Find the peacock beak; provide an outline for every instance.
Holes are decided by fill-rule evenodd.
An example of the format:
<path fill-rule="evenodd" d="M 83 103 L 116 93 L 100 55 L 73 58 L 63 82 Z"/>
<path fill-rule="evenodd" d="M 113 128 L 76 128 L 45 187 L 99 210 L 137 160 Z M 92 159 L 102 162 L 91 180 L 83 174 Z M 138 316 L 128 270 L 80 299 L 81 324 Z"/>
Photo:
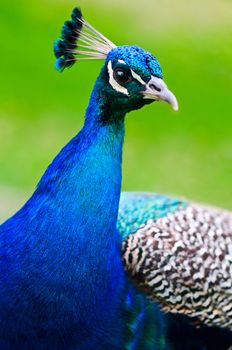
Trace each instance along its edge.
<path fill-rule="evenodd" d="M 152 76 L 152 77 L 146 85 L 146 89 L 142 92 L 144 96 L 145 99 L 150 99 L 158 101 L 164 101 L 168 103 L 172 106 L 173 110 L 178 111 L 178 103 L 176 98 L 174 94 L 169 90 L 167 86 L 162 79 L 154 76 Z"/>

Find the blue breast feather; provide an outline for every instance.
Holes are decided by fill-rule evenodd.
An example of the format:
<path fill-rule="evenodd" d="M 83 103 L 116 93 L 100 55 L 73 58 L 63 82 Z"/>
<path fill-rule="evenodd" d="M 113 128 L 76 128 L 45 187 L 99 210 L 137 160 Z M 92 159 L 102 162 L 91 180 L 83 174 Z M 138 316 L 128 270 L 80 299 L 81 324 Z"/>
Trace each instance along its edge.
<path fill-rule="evenodd" d="M 94 89 L 89 107 L 86 113 L 86 123 L 81 131 L 59 154 L 45 172 L 35 192 L 22 209 L 0 227 L 0 253 L 1 257 L 0 272 L 0 349 L 8 350 L 67 349 L 119 349 L 123 342 L 125 329 L 123 320 L 124 314 L 123 302 L 125 294 L 125 275 L 120 256 L 121 239 L 115 228 L 117 219 L 121 180 L 121 159 L 124 130 L 124 118 L 118 118 L 117 123 L 99 125 L 98 118 L 100 112 L 99 99 Z"/>

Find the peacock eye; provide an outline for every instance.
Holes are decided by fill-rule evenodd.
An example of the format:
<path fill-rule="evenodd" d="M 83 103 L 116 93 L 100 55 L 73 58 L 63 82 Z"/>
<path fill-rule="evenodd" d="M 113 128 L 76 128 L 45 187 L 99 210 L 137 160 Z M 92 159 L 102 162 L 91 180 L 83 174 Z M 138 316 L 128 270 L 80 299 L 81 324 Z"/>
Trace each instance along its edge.
<path fill-rule="evenodd" d="M 124 84 L 128 82 L 132 79 L 132 76 L 130 70 L 121 68 L 116 68 L 114 71 L 113 75 L 115 80 L 120 84 Z"/>

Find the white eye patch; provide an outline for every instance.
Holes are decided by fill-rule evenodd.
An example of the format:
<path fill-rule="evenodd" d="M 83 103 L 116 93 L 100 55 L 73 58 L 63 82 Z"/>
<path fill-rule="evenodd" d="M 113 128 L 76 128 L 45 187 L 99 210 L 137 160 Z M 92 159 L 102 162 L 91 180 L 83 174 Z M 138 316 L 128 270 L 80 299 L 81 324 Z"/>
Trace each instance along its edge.
<path fill-rule="evenodd" d="M 108 67 L 109 78 L 109 82 L 115 91 L 116 90 L 118 92 L 122 93 L 126 95 L 129 95 L 128 90 L 124 87 L 122 86 L 114 79 L 113 74 L 112 64 L 110 60 L 108 63 L 107 69 Z"/>
<path fill-rule="evenodd" d="M 128 90 L 124 87 L 119 84 L 114 78 L 113 73 L 112 63 L 113 62 L 109 61 L 107 66 L 109 75 L 109 82 L 115 91 L 122 93 L 128 96 L 129 94 Z M 131 69 L 130 70 L 133 78 L 139 82 L 140 84 L 145 85 L 147 85 L 146 84 L 138 74 L 136 73 Z M 123 60 L 118 60 L 119 64 L 120 63 L 126 64 Z"/>

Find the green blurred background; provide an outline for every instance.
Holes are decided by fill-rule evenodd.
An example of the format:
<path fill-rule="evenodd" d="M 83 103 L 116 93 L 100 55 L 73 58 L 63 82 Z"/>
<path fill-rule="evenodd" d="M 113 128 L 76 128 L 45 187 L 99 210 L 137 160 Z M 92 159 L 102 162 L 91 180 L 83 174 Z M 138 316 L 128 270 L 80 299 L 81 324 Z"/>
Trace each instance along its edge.
<path fill-rule="evenodd" d="M 62 0 L 16 0 L 12 1 L 0 0 L 0 35 L 1 39 L 0 90 L 0 222 L 15 211 L 31 193 L 46 167 L 60 149 L 81 128 L 84 113 L 92 87 L 102 62 L 80 62 L 71 69 L 60 74 L 54 70 L 53 41 L 58 37 L 64 20 L 68 19 L 73 7 L 80 5 L 88 21 L 117 44 L 138 44 L 155 54 L 163 67 L 165 81 L 178 98 L 181 110 L 177 115 L 165 104 L 155 103 L 139 111 L 132 113 L 127 117 L 123 169 L 123 190 L 153 191 L 178 195 L 232 209 L 232 115 L 231 111 L 232 91 L 232 2 L 228 0 L 155 0 L 131 1 L 119 0 L 110 2 L 105 0 L 74 1 Z"/>

